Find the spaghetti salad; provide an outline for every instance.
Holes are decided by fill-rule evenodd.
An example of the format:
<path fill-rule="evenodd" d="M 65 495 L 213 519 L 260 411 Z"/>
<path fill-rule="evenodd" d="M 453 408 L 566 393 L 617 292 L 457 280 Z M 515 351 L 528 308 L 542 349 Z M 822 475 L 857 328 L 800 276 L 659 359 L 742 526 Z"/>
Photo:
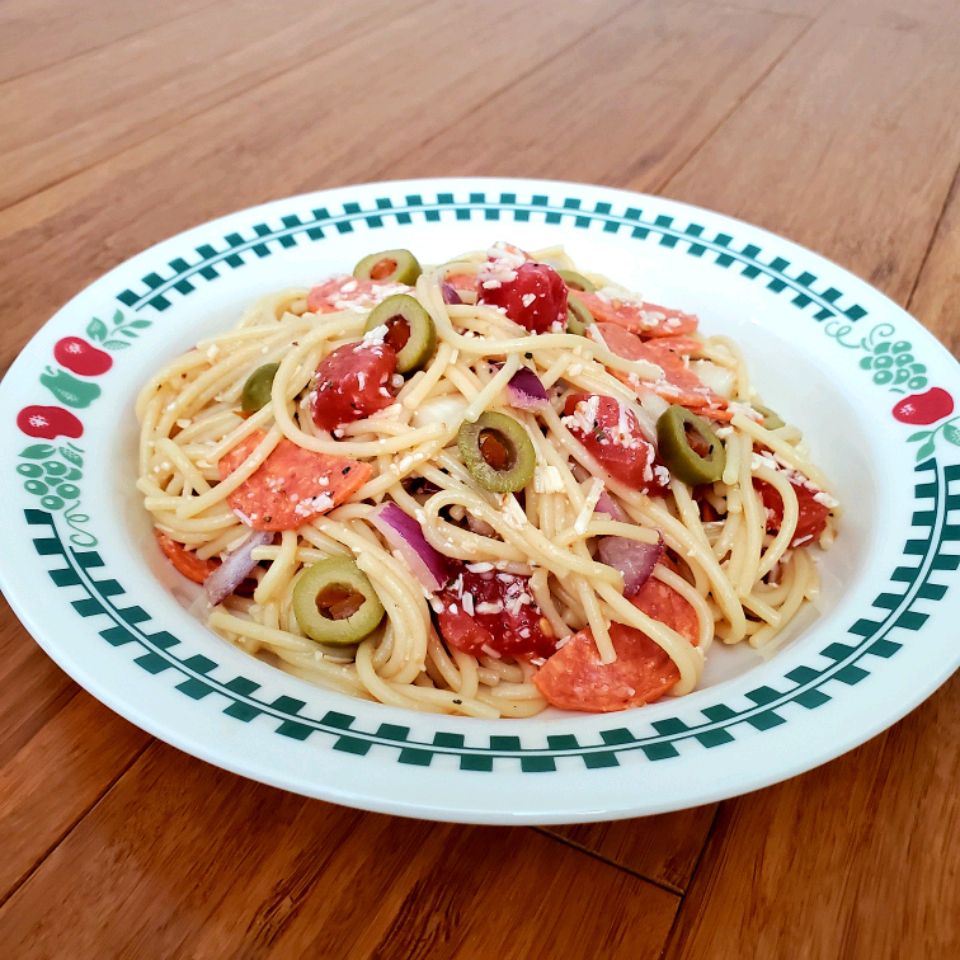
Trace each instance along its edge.
<path fill-rule="evenodd" d="M 352 274 L 261 298 L 233 329 L 207 340 L 161 369 L 142 389 L 135 408 L 141 425 L 138 485 L 163 552 L 182 575 L 204 586 L 210 628 L 243 649 L 319 685 L 400 707 L 482 717 L 531 716 L 548 706 L 585 711 L 616 711 L 694 689 L 713 640 L 769 651 L 819 583 L 811 549 L 832 543 L 838 508 L 821 473 L 809 460 L 799 431 L 758 402 L 737 344 L 724 337 L 702 337 L 696 316 L 645 301 L 596 274 L 580 272 L 559 247 L 531 254 L 502 243 L 424 270 L 408 250 L 383 251 L 364 258 Z"/>

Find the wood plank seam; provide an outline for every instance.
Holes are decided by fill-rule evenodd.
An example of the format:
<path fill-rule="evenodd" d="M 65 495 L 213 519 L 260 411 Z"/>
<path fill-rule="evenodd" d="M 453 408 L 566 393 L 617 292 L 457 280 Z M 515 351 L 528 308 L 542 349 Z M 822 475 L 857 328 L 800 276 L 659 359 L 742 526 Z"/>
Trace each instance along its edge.
<path fill-rule="evenodd" d="M 532 827 L 531 829 L 557 842 L 567 846 L 600 862 L 637 878 L 682 899 L 684 891 L 680 888 L 642 873 L 569 838 L 552 832 L 548 827 Z M 697 859 L 697 864 L 706 846 L 705 842 Z M 709 839 L 709 830 L 706 838 Z"/>
<path fill-rule="evenodd" d="M 922 278 L 927 263 L 936 244 L 941 226 L 948 209 L 955 196 L 960 185 L 960 161 L 957 166 L 949 186 L 944 195 L 944 199 L 919 265 L 918 269 L 905 302 L 905 310 L 911 311 L 913 300 Z"/>
<path fill-rule="evenodd" d="M 663 181 L 652 188 L 651 193 L 662 194 L 676 177 L 680 175 L 696 156 L 725 125 L 730 119 L 750 98 L 753 94 L 806 35 L 817 21 L 816 17 L 810 18 L 793 15 L 777 14 L 797 19 L 808 20 L 803 29 L 774 57 L 768 65 L 736 100 L 717 123 L 708 131 L 689 153 Z M 636 171 L 628 170 L 626 175 L 630 176 Z"/>
<path fill-rule="evenodd" d="M 226 1 L 224 0 L 210 0 L 206 3 L 196 2 L 182 13 L 176 15 L 168 20 L 163 20 L 119 37 L 115 37 L 105 43 L 80 50 L 61 59 L 44 63 L 40 66 L 6 78 L 0 82 L 0 88 L 4 85 L 41 72 L 44 70 L 70 62 L 84 56 L 145 34 L 159 27 L 174 23 L 187 17 L 193 16 L 201 10 L 210 8 Z"/>
<path fill-rule="evenodd" d="M 57 837 L 35 861 L 0 897 L 0 910 L 35 873 L 50 856 L 70 835 L 79 824 L 104 801 L 118 783 L 139 760 L 146 750 L 157 741 L 151 737 L 131 758 L 128 762 L 119 769 L 114 777 L 106 783 L 102 791 L 76 816 L 68 823 Z M 80 695 L 79 689 L 74 696 Z"/>

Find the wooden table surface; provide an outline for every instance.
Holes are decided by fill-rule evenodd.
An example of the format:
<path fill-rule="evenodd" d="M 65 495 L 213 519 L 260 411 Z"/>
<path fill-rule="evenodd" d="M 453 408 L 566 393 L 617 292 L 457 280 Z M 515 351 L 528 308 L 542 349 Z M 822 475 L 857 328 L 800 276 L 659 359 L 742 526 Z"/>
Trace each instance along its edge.
<path fill-rule="evenodd" d="M 594 182 L 664 194 L 747 219 L 816 249 L 878 286 L 955 349 L 960 345 L 960 3 L 956 0 L 528 0 L 372 0 L 336 4 L 305 0 L 172 0 L 150 4 L 127 0 L 0 0 L 0 271 L 3 370 L 52 311 L 104 271 L 173 232 L 244 206 L 306 190 L 376 179 L 441 174 L 531 175 Z M 896 727 L 832 764 L 783 784 L 717 805 L 641 820 L 551 829 L 442 826 L 355 812 L 247 782 L 163 745 L 102 707 L 51 663 L 4 606 L 0 638 L 0 945 L 4 958 L 259 957 L 921 958 L 960 957 L 960 682 L 955 678 Z"/>

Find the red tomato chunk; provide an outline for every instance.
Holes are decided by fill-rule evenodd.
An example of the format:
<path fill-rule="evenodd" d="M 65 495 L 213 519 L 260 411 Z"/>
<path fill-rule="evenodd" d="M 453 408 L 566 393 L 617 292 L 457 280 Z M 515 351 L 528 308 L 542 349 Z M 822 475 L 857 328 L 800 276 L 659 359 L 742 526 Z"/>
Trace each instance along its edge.
<path fill-rule="evenodd" d="M 536 333 L 563 332 L 566 326 L 567 300 L 567 287 L 558 273 L 548 265 L 529 261 L 513 266 L 511 261 L 495 261 L 478 271 L 478 302 L 502 308 L 510 319 Z"/>
<path fill-rule="evenodd" d="M 817 541 L 824 531 L 830 508 L 815 499 L 817 492 L 791 476 L 790 480 L 798 499 L 798 520 L 796 530 L 790 545 L 794 547 Z M 767 530 L 771 533 L 778 532 L 783 519 L 783 503 L 779 493 L 772 485 L 760 480 L 754 480 L 754 486 L 760 494 L 764 506 L 767 510 Z"/>
<path fill-rule="evenodd" d="M 314 423 L 322 429 L 331 431 L 342 424 L 365 418 L 390 405 L 395 400 L 390 381 L 396 369 L 396 351 L 387 343 L 359 341 L 338 348 L 320 362 L 316 370 L 315 386 L 312 397 Z"/>
<path fill-rule="evenodd" d="M 635 415 L 613 398 L 599 395 L 571 394 L 566 398 L 564 423 L 572 433 L 611 476 L 633 488 L 648 493 L 661 492 L 669 482 L 669 475 L 664 468 L 655 463 L 656 447 L 644 437 Z"/>
<path fill-rule="evenodd" d="M 461 566 L 451 584 L 436 595 L 440 631 L 447 644 L 476 657 L 485 653 L 507 657 L 530 656 L 548 657 L 555 652 L 556 637 L 529 589 L 529 577 L 501 572 L 488 563 L 476 563 Z"/>

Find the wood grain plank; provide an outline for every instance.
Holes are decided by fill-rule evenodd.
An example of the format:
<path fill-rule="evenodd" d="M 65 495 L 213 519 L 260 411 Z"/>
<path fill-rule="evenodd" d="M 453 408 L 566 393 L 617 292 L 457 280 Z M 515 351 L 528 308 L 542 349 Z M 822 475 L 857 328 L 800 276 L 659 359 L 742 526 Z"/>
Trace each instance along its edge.
<path fill-rule="evenodd" d="M 641 0 L 567 51 L 563 57 L 547 61 L 519 87 L 509 87 L 413 153 L 393 160 L 377 172 L 379 177 L 455 174 L 557 176 L 560 169 L 566 179 L 650 188 L 669 177 L 808 26 L 806 20 L 692 0 L 671 4 Z M 705 86 L 711 90 L 709 99 L 702 96 Z"/>
<path fill-rule="evenodd" d="M 36 644 L 19 623 L 4 598 L 0 597 L 0 716 L 0 768 L 53 717 L 61 710 L 78 691 L 77 685 L 59 669 Z"/>
<path fill-rule="evenodd" d="M 544 828 L 545 832 L 570 842 L 615 864 L 679 892 L 687 888 L 713 822 L 717 804 L 713 804 L 665 815 L 635 819 Z"/>
<path fill-rule="evenodd" d="M 0 848 L 4 854 L 0 861 L 0 903 L 9 892 L 47 853 L 106 790 L 116 777 L 150 741 L 150 737 L 118 716 L 85 693 L 79 692 L 7 761 L 0 765 Z"/>
<path fill-rule="evenodd" d="M 518 5 L 507 0 L 491 0 L 479 21 L 469 0 L 457 0 L 394 16 L 381 43 L 359 37 L 295 68 L 0 212 L 0 279 L 10 270 L 8 315 L 15 319 L 2 348 L 5 362 L 54 307 L 102 272 L 149 244 L 190 225 L 264 199 L 332 184 L 368 179 L 393 161 L 416 150 L 425 139 L 453 125 L 459 117 L 576 42 L 584 32 L 597 28 L 630 0 L 606 3 L 602 17 L 589 5 L 541 0 Z M 424 23 L 431 24 L 430 57 L 410 56 L 422 46 Z M 70 268 L 63 270 L 65 237 L 69 237 Z M 438 79 L 456 96 L 438 96 Z M 394 104 L 403 103 L 403 120 L 398 122 Z"/>
<path fill-rule="evenodd" d="M 669 196 L 718 209 L 775 230 L 834 258 L 902 303 L 908 296 L 960 157 L 960 32 L 916 24 L 908 31 L 845 20 L 839 14 L 818 20 L 749 99 L 663 189 Z"/>
<path fill-rule="evenodd" d="M 4 0 L 0 10 L 0 81 L 27 74 L 148 29 L 157 24 L 174 20 L 199 8 L 209 6 L 223 0 L 167 0 L 163 3 L 132 3 L 127 0 L 97 0 L 95 15 L 78 16 L 77 5 L 69 0 Z"/>
<path fill-rule="evenodd" d="M 371 30 L 389 30 L 397 6 L 389 0 L 371 0 L 343 5 L 318 5 L 312 0 L 290 0 L 280 8 L 253 0 L 239 0 L 227 6 L 206 7 L 6 84 L 5 134 L 0 161 L 0 208 L 146 138 L 152 137 L 215 104 L 252 87 Z M 49 109 L 37 111 L 37 103 L 49 104 Z M 407 2 L 406 10 L 415 10 L 418 3 Z"/>
<path fill-rule="evenodd" d="M 960 167 L 958 167 L 935 235 L 907 308 L 956 355 L 960 355 Z"/>
<path fill-rule="evenodd" d="M 658 956 L 679 901 L 674 895 L 529 830 L 441 825 L 361 813 L 313 801 L 244 781 L 155 743 L 0 910 L 0 942 L 18 945 L 18 959 L 87 956 L 287 957 L 292 956 L 409 958 L 570 956 L 579 944 L 593 956 L 633 959 Z"/>
<path fill-rule="evenodd" d="M 955 787 L 960 780 L 960 678 L 956 678 L 887 733 L 825 767 L 758 793 L 722 804 L 717 824 L 675 925 L 665 960 L 709 960 L 724 956 L 884 958 L 957 956 L 960 951 L 960 856 L 960 794 Z"/>

